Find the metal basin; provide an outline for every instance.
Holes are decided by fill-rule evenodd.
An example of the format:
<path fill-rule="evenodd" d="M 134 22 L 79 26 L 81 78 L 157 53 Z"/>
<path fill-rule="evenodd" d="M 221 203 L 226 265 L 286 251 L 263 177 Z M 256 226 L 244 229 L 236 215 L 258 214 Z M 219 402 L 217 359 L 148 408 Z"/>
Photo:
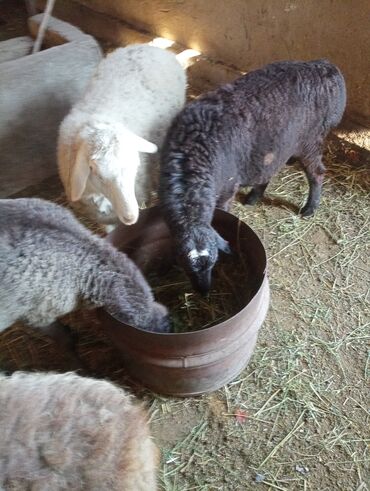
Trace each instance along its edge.
<path fill-rule="evenodd" d="M 121 351 L 125 367 L 131 376 L 155 392 L 178 396 L 196 395 L 216 390 L 232 380 L 245 368 L 254 350 L 258 333 L 266 315 L 269 304 L 269 286 L 266 271 L 266 256 L 264 248 L 260 240 L 253 230 L 233 215 L 221 210 L 216 210 L 213 223 L 215 228 L 248 263 L 250 275 L 253 279 L 253 296 L 250 302 L 235 315 L 225 321 L 208 328 L 192 332 L 162 334 L 145 331 L 122 323 L 101 308 L 100 314 L 104 329 Z M 131 257 L 145 274 L 163 257 L 169 262 L 173 261 L 172 242 L 168 229 L 161 216 L 158 206 L 141 211 L 140 218 L 136 224 L 129 226 L 121 224 L 108 236 L 108 240 Z"/>

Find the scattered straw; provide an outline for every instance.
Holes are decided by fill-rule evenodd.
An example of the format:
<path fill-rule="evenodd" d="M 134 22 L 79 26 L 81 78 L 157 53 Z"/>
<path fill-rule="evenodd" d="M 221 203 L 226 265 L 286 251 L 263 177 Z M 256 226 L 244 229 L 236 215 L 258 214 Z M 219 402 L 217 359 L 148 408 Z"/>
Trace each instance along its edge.
<path fill-rule="evenodd" d="M 298 166 L 287 167 L 269 184 L 265 201 L 254 208 L 235 203 L 234 212 L 260 235 L 268 251 L 271 304 L 268 316 L 259 336 L 256 350 L 248 367 L 240 376 L 217 393 L 197 398 L 177 399 L 156 396 L 137 386 L 132 390 L 148 403 L 154 436 L 162 451 L 161 489 L 167 491 L 245 491 L 251 489 L 285 489 L 292 491 L 327 489 L 366 491 L 369 480 L 370 400 L 369 382 L 370 358 L 369 343 L 370 291 L 368 283 L 370 235 L 369 229 L 370 201 L 369 155 L 333 138 L 327 145 L 324 159 L 328 169 L 325 179 L 321 205 L 314 217 L 301 220 L 296 212 L 306 199 L 308 188 L 304 175 Z M 87 318 L 69 321 L 77 337 L 77 349 L 86 366 L 86 374 L 107 377 L 123 384 L 125 380 L 119 355 L 99 331 L 98 324 Z M 28 337 L 19 327 L 0 335 L 0 356 L 9 369 L 28 368 L 63 369 L 63 362 L 45 339 Z M 238 424 L 234 415 L 243 410 L 248 416 L 243 424 Z M 351 150 L 358 153 L 358 160 L 353 163 Z M 264 477 L 261 482 L 255 482 L 257 472 Z M 309 469 L 302 475 L 297 469 Z"/>

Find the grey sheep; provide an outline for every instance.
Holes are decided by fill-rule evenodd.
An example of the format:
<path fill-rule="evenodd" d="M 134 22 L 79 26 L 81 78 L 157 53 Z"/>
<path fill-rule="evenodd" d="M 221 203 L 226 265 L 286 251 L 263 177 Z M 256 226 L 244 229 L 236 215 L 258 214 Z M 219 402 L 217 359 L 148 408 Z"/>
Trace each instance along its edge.
<path fill-rule="evenodd" d="M 0 374 L 0 489 L 4 491 L 88 491 L 156 491 L 156 470 L 159 459 L 159 451 L 151 439 L 145 411 L 125 391 L 106 381 L 84 378 L 73 373 L 53 374 L 15 372 L 11 377 Z"/>
<path fill-rule="evenodd" d="M 122 321 L 146 330 L 165 331 L 169 329 L 168 313 L 164 306 L 155 302 L 150 288 L 137 266 L 124 254 L 118 251 L 105 240 L 94 235 L 80 223 L 69 210 L 43 199 L 0 199 L 0 332 L 18 320 L 35 327 L 45 327 L 53 323 L 57 318 L 70 312 L 79 306 L 102 306 Z"/>
<path fill-rule="evenodd" d="M 325 168 L 322 161 L 322 143 L 328 132 L 340 122 L 344 111 L 346 100 L 345 82 L 339 69 L 326 60 L 308 62 L 288 61 L 269 64 L 207 94 L 186 106 L 175 119 L 169 131 L 163 148 L 160 173 L 160 199 L 164 215 L 173 235 L 179 260 L 189 275 L 195 288 L 206 293 L 210 287 L 212 269 L 218 257 L 218 249 L 228 251 L 228 244 L 210 227 L 215 207 L 227 210 L 239 186 L 253 186 L 245 202 L 252 204 L 262 197 L 271 177 L 293 157 L 300 159 L 308 180 L 310 188 L 308 199 L 301 212 L 303 216 L 310 216 L 318 207 Z"/>

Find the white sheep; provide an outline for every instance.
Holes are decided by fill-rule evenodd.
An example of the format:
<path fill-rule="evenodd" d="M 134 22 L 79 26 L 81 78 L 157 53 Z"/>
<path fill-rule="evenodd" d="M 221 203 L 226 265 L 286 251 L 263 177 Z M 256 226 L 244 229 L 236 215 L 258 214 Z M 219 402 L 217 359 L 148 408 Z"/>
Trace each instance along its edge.
<path fill-rule="evenodd" d="M 150 436 L 146 412 L 123 390 L 107 381 L 81 377 L 73 373 L 59 374 L 50 374 L 16 372 L 11 376 L 0 375 L 0 489 L 6 491 L 22 491 L 26 490 L 43 491 L 156 491 L 156 470 L 159 459 L 159 452 Z"/>
<path fill-rule="evenodd" d="M 143 329 L 165 331 L 169 328 L 167 308 L 155 302 L 150 287 L 136 265 L 123 253 L 117 250 L 105 240 L 93 234 L 80 223 L 69 210 L 50 202 L 34 198 L 0 199 L 0 332 L 17 321 L 22 321 L 33 327 L 46 327 L 81 305 L 90 306 L 103 306 L 122 321 Z"/>
<path fill-rule="evenodd" d="M 184 105 L 186 88 L 186 77 L 183 69 L 173 53 L 148 45 L 132 45 L 124 48 L 118 48 L 101 61 L 83 99 L 77 103 L 61 124 L 58 145 L 58 161 L 59 171 L 68 199 L 86 215 L 101 224 L 116 224 L 117 218 L 127 225 L 137 222 L 139 209 L 156 189 L 159 171 L 157 157 L 147 155 L 156 153 L 162 145 L 168 128 L 174 118 Z"/>

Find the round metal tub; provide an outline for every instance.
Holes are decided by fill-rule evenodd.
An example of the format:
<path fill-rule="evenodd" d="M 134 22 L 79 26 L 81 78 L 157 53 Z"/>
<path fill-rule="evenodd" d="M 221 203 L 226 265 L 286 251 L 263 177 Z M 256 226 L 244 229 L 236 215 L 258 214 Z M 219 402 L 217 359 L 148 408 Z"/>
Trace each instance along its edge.
<path fill-rule="evenodd" d="M 264 321 L 269 305 L 269 286 L 266 271 L 266 255 L 263 245 L 253 230 L 233 215 L 221 210 L 215 210 L 213 226 L 248 262 L 250 275 L 253 279 L 253 296 L 250 302 L 234 316 L 223 322 L 208 328 L 193 332 L 160 334 L 146 331 L 120 322 L 103 309 L 99 312 L 106 332 L 121 351 L 125 366 L 130 376 L 156 392 L 170 395 L 183 396 L 197 395 L 218 389 L 235 378 L 246 366 L 254 350 L 259 329 Z M 135 225 L 127 226 L 121 224 L 108 236 L 108 240 L 131 257 L 145 274 L 150 266 L 160 258 L 166 257 L 168 261 L 173 261 L 172 242 L 168 229 L 161 216 L 158 206 L 141 211 L 139 220 Z"/>

